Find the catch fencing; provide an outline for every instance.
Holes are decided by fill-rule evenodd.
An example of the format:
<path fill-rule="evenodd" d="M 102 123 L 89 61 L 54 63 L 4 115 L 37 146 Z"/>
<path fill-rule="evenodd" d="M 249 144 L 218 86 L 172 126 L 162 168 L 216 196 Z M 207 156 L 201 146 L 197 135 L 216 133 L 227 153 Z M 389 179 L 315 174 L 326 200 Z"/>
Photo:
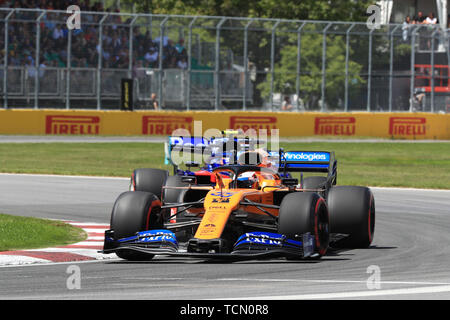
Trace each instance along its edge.
<path fill-rule="evenodd" d="M 81 29 L 68 30 L 66 23 L 70 14 L 64 11 L 19 9 L 0 9 L 0 43 L 2 62 L 0 66 L 0 94 L 4 108 L 42 108 L 111 110 L 120 109 L 121 79 L 134 78 L 135 109 L 151 109 L 151 95 L 155 94 L 162 110 L 224 110 L 281 111 L 285 98 L 294 111 L 350 112 L 354 111 L 413 112 L 450 112 L 449 57 L 449 30 L 443 30 L 437 25 L 408 25 L 396 24 L 382 25 L 377 29 L 369 29 L 366 23 L 190 16 L 81 12 Z"/>

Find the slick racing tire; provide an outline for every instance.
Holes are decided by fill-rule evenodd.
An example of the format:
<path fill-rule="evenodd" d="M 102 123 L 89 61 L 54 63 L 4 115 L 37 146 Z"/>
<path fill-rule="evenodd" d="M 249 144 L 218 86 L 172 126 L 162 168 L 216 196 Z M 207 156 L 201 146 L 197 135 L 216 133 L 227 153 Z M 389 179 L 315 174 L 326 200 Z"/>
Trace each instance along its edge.
<path fill-rule="evenodd" d="M 209 190 L 181 189 L 178 194 L 178 198 L 173 202 L 180 204 L 188 202 L 194 202 L 198 201 L 206 196 Z M 194 210 L 199 208 L 203 208 L 203 204 L 199 204 L 194 206 L 188 206 L 191 208 L 187 208 L 184 206 L 179 207 L 175 210 L 180 213 L 177 216 L 176 221 L 179 222 L 190 221 L 199 219 L 197 214 L 193 213 L 189 213 L 189 211 Z M 184 210 L 187 209 L 187 211 Z"/>
<path fill-rule="evenodd" d="M 180 189 L 164 189 L 163 191 L 163 195 L 162 199 L 165 204 L 170 203 L 177 203 L 181 193 L 184 190 Z M 165 182 L 165 186 L 168 187 L 184 187 L 188 185 L 189 184 L 184 183 L 181 181 L 181 177 L 177 175 L 173 176 L 168 176 Z"/>
<path fill-rule="evenodd" d="M 147 192 L 152 193 L 161 199 L 162 193 L 162 188 L 166 181 L 170 173 L 166 170 L 157 169 L 149 168 L 144 168 L 142 169 L 136 169 L 132 174 L 130 184 L 130 191 L 143 191 Z"/>
<path fill-rule="evenodd" d="M 303 189 L 321 189 L 326 187 L 327 179 L 326 177 L 318 176 L 314 176 L 310 177 L 304 178 L 303 183 Z"/>
<path fill-rule="evenodd" d="M 115 240 L 128 237 L 133 236 L 138 232 L 155 229 L 162 228 L 163 224 L 160 217 L 161 203 L 157 196 L 153 194 L 139 191 L 132 192 L 128 191 L 121 194 L 116 200 L 112 210 L 110 225 L 114 233 Z M 150 260 L 154 256 L 148 254 L 136 252 L 130 250 L 122 249 L 115 252 L 119 257 L 128 260 Z"/>
<path fill-rule="evenodd" d="M 336 247 L 355 248 L 365 248 L 369 247 L 373 240 L 375 227 L 375 203 L 373 195 L 370 189 L 366 187 L 350 186 L 337 186 L 330 189 L 327 200 L 330 217 L 330 233 L 346 234 L 349 235 L 336 243 Z"/>
<path fill-rule="evenodd" d="M 309 232 L 315 239 L 315 252 L 319 257 L 325 255 L 329 244 L 329 230 L 328 225 L 329 221 L 327 205 L 322 197 L 316 193 L 308 192 L 295 192 L 289 194 L 284 197 L 280 205 L 278 225 L 278 232 L 293 240 L 298 239 L 301 235 Z"/>

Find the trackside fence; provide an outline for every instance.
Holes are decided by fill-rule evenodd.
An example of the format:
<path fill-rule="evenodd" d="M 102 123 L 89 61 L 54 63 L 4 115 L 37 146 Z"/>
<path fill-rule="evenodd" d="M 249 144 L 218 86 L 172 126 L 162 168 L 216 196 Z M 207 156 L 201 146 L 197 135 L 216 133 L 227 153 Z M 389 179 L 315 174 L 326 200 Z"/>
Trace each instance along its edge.
<path fill-rule="evenodd" d="M 135 109 L 150 109 L 151 93 L 155 94 L 162 110 L 225 110 L 280 111 L 286 98 L 293 111 L 346 112 L 356 111 L 405 112 L 450 112 L 449 57 L 449 31 L 438 26 L 389 24 L 370 30 L 365 23 L 241 18 L 88 12 L 81 12 L 81 29 L 69 30 L 66 25 L 69 14 L 63 11 L 1 8 L 0 13 L 0 93 L 3 108 L 35 108 L 114 110 L 120 108 L 121 79 L 134 79 Z"/>

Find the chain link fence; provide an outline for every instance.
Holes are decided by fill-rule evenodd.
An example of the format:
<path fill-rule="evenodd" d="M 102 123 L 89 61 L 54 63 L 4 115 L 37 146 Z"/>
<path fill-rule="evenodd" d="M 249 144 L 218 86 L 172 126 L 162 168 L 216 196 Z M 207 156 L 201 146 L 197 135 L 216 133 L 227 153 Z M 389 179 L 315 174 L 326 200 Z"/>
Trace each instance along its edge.
<path fill-rule="evenodd" d="M 153 108 L 150 104 L 152 92 L 156 95 L 162 110 L 283 110 L 284 105 L 292 105 L 292 111 L 406 111 L 450 112 L 449 57 L 449 30 L 442 30 L 438 25 L 415 25 L 397 24 L 383 25 L 378 29 L 369 29 L 365 23 L 188 16 L 178 16 L 85 12 L 81 12 L 81 29 L 68 30 L 66 25 L 69 14 L 63 11 L 18 9 L 0 9 L 0 90 L 4 108 L 52 108 L 109 110 L 120 108 L 121 82 L 122 78 L 134 78 L 135 109 Z"/>

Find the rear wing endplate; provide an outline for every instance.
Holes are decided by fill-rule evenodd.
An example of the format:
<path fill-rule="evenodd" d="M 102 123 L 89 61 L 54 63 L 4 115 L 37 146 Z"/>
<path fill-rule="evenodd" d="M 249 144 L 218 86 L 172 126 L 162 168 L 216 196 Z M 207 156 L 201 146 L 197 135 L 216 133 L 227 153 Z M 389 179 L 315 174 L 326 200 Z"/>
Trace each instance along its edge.
<path fill-rule="evenodd" d="M 165 165 L 172 164 L 172 151 L 188 152 L 192 154 L 196 153 L 201 154 L 208 148 L 210 147 L 210 141 L 203 137 L 193 137 L 189 136 L 185 137 L 181 136 L 169 136 L 167 141 L 164 146 L 165 152 Z"/>

